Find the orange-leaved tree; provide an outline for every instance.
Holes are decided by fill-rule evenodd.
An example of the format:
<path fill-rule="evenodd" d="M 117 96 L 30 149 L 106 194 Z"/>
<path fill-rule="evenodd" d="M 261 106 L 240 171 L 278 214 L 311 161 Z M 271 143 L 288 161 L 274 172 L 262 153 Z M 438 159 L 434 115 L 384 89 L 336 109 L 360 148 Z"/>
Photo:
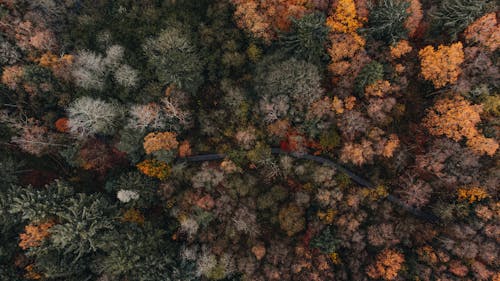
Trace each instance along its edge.
<path fill-rule="evenodd" d="M 486 48 L 490 51 L 493 52 L 499 48 L 500 44 L 500 27 L 497 21 L 496 14 L 497 13 L 493 12 L 483 16 L 475 21 L 470 25 L 467 28 L 464 32 L 465 38 L 468 42 L 477 43 Z"/>
<path fill-rule="evenodd" d="M 267 42 L 269 42 L 276 37 L 276 30 L 282 31 L 286 31 L 290 28 L 292 18 L 301 18 L 308 9 L 307 5 L 309 1 L 305 0 L 231 0 L 231 1 L 235 7 L 234 17 L 238 27 L 247 31 L 254 35 L 255 37 L 260 38 Z"/>
<path fill-rule="evenodd" d="M 419 51 L 419 55 L 421 64 L 421 71 L 422 75 L 426 80 L 430 80 L 434 84 L 435 88 L 440 88 L 445 86 L 448 84 L 452 84 L 456 82 L 461 71 L 460 69 L 460 65 L 464 60 L 463 47 L 461 41 L 448 46 L 440 45 L 437 50 L 431 46 L 427 46 Z"/>
<path fill-rule="evenodd" d="M 371 278 L 376 279 L 391 280 L 395 280 L 398 275 L 398 272 L 402 269 L 402 265 L 405 260 L 404 255 L 399 252 L 395 250 L 390 249 L 386 249 L 377 255 L 375 263 L 369 266 L 367 270 L 367 275 Z"/>
<path fill-rule="evenodd" d="M 335 6 L 333 6 L 327 19 L 326 24 L 330 29 L 329 39 L 331 43 L 327 51 L 331 59 L 329 70 L 334 76 L 332 81 L 336 86 L 345 90 L 348 92 L 352 87 L 354 80 L 358 73 L 369 60 L 364 50 L 365 42 L 364 38 L 359 35 L 357 31 L 363 24 L 366 19 L 358 15 L 354 0 L 339 0 Z"/>
<path fill-rule="evenodd" d="M 480 114 L 482 111 L 482 105 L 473 105 L 461 96 L 456 95 L 451 98 L 446 97 L 438 100 L 432 108 L 428 112 L 426 116 L 423 120 L 423 124 L 428 130 L 430 134 L 437 136 L 443 135 L 456 141 L 460 141 L 465 137 L 467 140 L 467 145 L 474 151 L 481 154 L 493 155 L 498 148 L 498 144 L 495 140 L 484 137 L 476 127 L 481 120 Z"/>
<path fill-rule="evenodd" d="M 149 159 L 141 162 L 136 165 L 137 168 L 144 174 L 148 176 L 157 178 L 160 180 L 165 180 L 170 174 L 171 170 L 170 166 L 166 163 L 162 161 L 159 161 L 155 159 Z"/>
<path fill-rule="evenodd" d="M 402 40 L 390 47 L 390 51 L 391 57 L 395 58 L 399 58 L 408 53 L 412 51 L 412 47 L 411 46 L 407 40 Z"/>
<path fill-rule="evenodd" d="M 177 149 L 179 144 L 177 140 L 176 141 L 177 134 L 173 132 L 161 132 L 157 133 L 150 133 L 145 136 L 143 145 L 146 153 L 150 154 L 156 151 L 163 150 L 168 151 L 173 149 Z"/>
<path fill-rule="evenodd" d="M 49 229 L 54 225 L 54 222 L 50 221 L 45 223 L 35 224 L 30 224 L 25 226 L 25 232 L 20 234 L 20 239 L 19 246 L 24 250 L 28 249 L 28 248 L 40 246 L 43 240 L 50 235 Z"/>
<path fill-rule="evenodd" d="M 404 24 L 406 29 L 408 30 L 408 35 L 413 38 L 416 34 L 420 23 L 423 17 L 423 13 L 420 1 L 418 0 L 409 0 L 409 5 L 406 11 L 408 14 L 408 16 Z"/>
<path fill-rule="evenodd" d="M 357 35 L 357 31 L 362 25 L 361 18 L 358 17 L 356 10 L 356 6 L 353 0 L 340 0 L 337 5 L 333 13 L 327 19 L 326 25 L 330 27 L 333 32 L 355 34 Z"/>

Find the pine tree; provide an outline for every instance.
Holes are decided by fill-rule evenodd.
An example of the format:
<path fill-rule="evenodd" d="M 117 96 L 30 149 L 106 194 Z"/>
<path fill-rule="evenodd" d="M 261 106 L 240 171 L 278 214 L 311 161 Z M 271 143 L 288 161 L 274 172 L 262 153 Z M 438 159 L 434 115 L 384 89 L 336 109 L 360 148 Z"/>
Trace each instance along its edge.
<path fill-rule="evenodd" d="M 279 37 L 279 42 L 286 51 L 290 53 L 298 59 L 302 59 L 308 62 L 318 63 L 327 59 L 326 52 L 326 42 L 329 31 L 328 27 L 325 24 L 326 19 L 324 15 L 320 13 L 312 13 L 306 15 L 299 19 L 292 19 L 292 25 L 290 31 L 286 33 L 281 33 Z"/>
<path fill-rule="evenodd" d="M 407 35 L 407 31 L 404 24 L 408 16 L 407 10 L 409 6 L 408 2 L 400 0 L 383 0 L 377 2 L 370 12 L 367 27 L 362 30 L 367 33 L 368 36 L 376 40 L 382 40 L 388 43 L 394 43 L 401 39 L 406 39 Z"/>
<path fill-rule="evenodd" d="M 169 27 L 161 32 L 158 37 L 147 40 L 143 47 L 144 52 L 148 58 L 150 66 L 154 71 L 159 81 L 165 85 L 174 85 L 190 93 L 194 93 L 201 85 L 204 79 L 202 74 L 203 68 L 203 62 L 199 55 L 196 47 L 185 30 L 179 27 Z"/>

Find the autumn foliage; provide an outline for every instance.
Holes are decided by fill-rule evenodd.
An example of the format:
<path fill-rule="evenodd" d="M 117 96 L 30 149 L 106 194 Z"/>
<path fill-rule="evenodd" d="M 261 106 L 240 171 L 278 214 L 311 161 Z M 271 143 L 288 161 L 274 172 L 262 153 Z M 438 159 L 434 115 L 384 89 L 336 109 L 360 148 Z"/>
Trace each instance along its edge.
<path fill-rule="evenodd" d="M 352 0 L 339 0 L 334 12 L 331 16 L 327 18 L 326 24 L 331 28 L 332 32 L 343 33 L 352 34 L 350 35 L 359 36 L 356 32 L 362 25 L 361 18 L 359 18 L 357 14 L 355 2 Z"/>
<path fill-rule="evenodd" d="M 139 210 L 135 209 L 131 208 L 133 209 L 129 209 L 124 212 L 121 218 L 122 221 L 127 222 L 135 223 L 139 225 L 143 225 L 145 220 L 144 216 Z"/>
<path fill-rule="evenodd" d="M 417 31 L 421 23 L 423 16 L 422 5 L 419 0 L 408 0 L 409 4 L 410 4 L 406 11 L 408 14 L 408 16 L 404 24 L 406 29 L 408 30 L 408 34 L 411 38 L 417 35 Z"/>
<path fill-rule="evenodd" d="M 179 157 L 186 157 L 191 155 L 192 153 L 191 147 L 189 141 L 186 140 L 180 143 L 178 150 L 179 148 Z"/>
<path fill-rule="evenodd" d="M 330 65 L 328 67 L 329 71 L 334 75 L 333 82 L 348 90 L 353 84 L 357 74 L 369 59 L 364 51 L 365 39 L 356 32 L 363 24 L 366 19 L 357 14 L 356 6 L 354 0 L 339 0 L 337 5 L 332 7 L 329 17 L 327 19 L 326 24 L 331 30 L 329 37 L 331 44 L 327 51 L 331 59 Z"/>
<path fill-rule="evenodd" d="M 68 118 L 62 117 L 64 118 L 60 118 L 55 122 L 55 126 L 57 130 L 57 131 L 62 132 L 67 132 L 69 131 L 68 124 Z"/>
<path fill-rule="evenodd" d="M 456 95 L 452 98 L 443 98 L 437 101 L 423 120 L 423 124 L 428 130 L 430 134 L 437 136 L 443 135 L 456 141 L 460 141 L 464 138 L 467 139 L 467 145 L 473 150 L 480 154 L 494 155 L 498 147 L 498 143 L 493 139 L 485 138 L 476 127 L 481 121 L 480 113 L 482 112 L 482 105 L 472 105 L 461 96 Z"/>
<path fill-rule="evenodd" d="M 160 180 L 165 180 L 169 175 L 171 170 L 170 166 L 166 163 L 155 159 L 149 160 L 149 159 L 141 162 L 136 165 L 139 171 L 148 176 L 157 178 Z"/>
<path fill-rule="evenodd" d="M 269 42 L 276 37 L 276 31 L 287 31 L 291 24 L 291 18 L 301 18 L 307 10 L 307 0 L 230 0 L 235 6 L 234 18 L 238 26 L 254 35 L 256 38 L 260 38 L 267 42 Z"/>
<path fill-rule="evenodd" d="M 488 193 L 482 188 L 480 187 L 474 186 L 472 187 L 462 187 L 457 190 L 458 200 L 461 201 L 467 201 L 472 204 L 473 203 L 481 201 L 489 197 Z"/>
<path fill-rule="evenodd" d="M 448 84 L 452 84 L 456 82 L 461 71 L 460 69 L 460 65 L 464 60 L 464 55 L 461 41 L 448 46 L 440 45 L 436 51 L 433 46 L 427 46 L 419 51 L 419 55 L 421 64 L 421 71 L 422 75 L 426 80 L 430 80 L 434 84 L 435 88 L 442 88 Z"/>
<path fill-rule="evenodd" d="M 73 55 L 69 55 L 57 56 L 49 51 L 45 53 L 39 58 L 35 60 L 41 66 L 46 67 L 51 69 L 55 76 L 60 78 L 64 80 L 69 80 L 71 77 L 70 72 L 71 74 L 71 67 L 73 64 L 75 59 Z"/>
<path fill-rule="evenodd" d="M 32 247 L 36 247 L 40 245 L 44 239 L 50 235 L 49 229 L 56 223 L 50 221 L 49 222 L 37 224 L 30 224 L 25 227 L 25 232 L 20 234 L 20 239 L 19 246 L 24 250 Z"/>
<path fill-rule="evenodd" d="M 150 154 L 156 151 L 163 150 L 168 151 L 177 148 L 179 144 L 176 138 L 177 134 L 173 132 L 161 132 L 157 133 L 149 133 L 144 139 L 143 147 L 147 154 Z"/>
<path fill-rule="evenodd" d="M 477 43 L 483 46 L 492 52 L 498 49 L 500 45 L 500 27 L 497 21 L 496 15 L 497 14 L 493 12 L 485 15 L 472 23 L 464 32 L 465 39 L 469 42 L 473 43 Z"/>
<path fill-rule="evenodd" d="M 399 58 L 408 53 L 412 51 L 412 47 L 411 46 L 407 40 L 402 40 L 395 44 L 395 45 L 390 47 L 390 53 L 393 58 Z"/>
<path fill-rule="evenodd" d="M 14 65 L 16 66 L 8 66 L 4 67 L 1 79 L 2 83 L 8 86 L 9 89 L 15 90 L 20 82 L 24 74 L 23 68 L 20 66 Z"/>
<path fill-rule="evenodd" d="M 390 249 L 386 249 L 378 254 L 376 258 L 376 262 L 368 267 L 367 273 L 370 278 L 376 279 L 391 280 L 395 280 L 398 275 L 399 270 L 400 271 L 405 260 L 404 255 L 394 250 Z"/>

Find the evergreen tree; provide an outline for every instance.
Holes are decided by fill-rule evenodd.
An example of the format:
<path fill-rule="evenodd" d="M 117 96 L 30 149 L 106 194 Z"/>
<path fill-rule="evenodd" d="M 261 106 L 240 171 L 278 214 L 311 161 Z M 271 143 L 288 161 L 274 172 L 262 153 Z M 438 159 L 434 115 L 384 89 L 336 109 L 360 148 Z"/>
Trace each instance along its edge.
<path fill-rule="evenodd" d="M 495 9 L 495 1 L 489 0 L 441 0 L 438 9 L 433 13 L 431 15 L 434 22 L 433 23 L 436 27 L 450 35 L 452 40 L 455 40 L 458 34 L 460 33 L 475 20 L 487 13 Z"/>
<path fill-rule="evenodd" d="M 382 40 L 388 43 L 394 43 L 407 37 L 407 30 L 404 25 L 406 20 L 409 16 L 407 10 L 409 6 L 409 3 L 403 0 L 383 0 L 377 2 L 370 12 L 367 27 L 362 30 L 366 32 L 368 36 L 376 40 Z"/>
<path fill-rule="evenodd" d="M 310 13 L 299 19 L 291 18 L 292 26 L 290 31 L 285 33 L 281 33 L 279 37 L 279 44 L 283 46 L 284 50 L 296 57 L 298 59 L 302 59 L 308 62 L 316 63 L 329 60 L 326 54 L 326 41 L 329 31 L 329 30 L 325 23 L 326 19 L 325 15 L 321 13 Z"/>
<path fill-rule="evenodd" d="M 181 27 L 171 26 L 162 31 L 158 37 L 147 40 L 143 47 L 144 52 L 148 58 L 150 65 L 160 82 L 166 85 L 173 84 L 190 93 L 194 93 L 200 87 L 203 82 L 203 62 L 199 55 L 196 47 L 193 43 L 187 31 Z"/>

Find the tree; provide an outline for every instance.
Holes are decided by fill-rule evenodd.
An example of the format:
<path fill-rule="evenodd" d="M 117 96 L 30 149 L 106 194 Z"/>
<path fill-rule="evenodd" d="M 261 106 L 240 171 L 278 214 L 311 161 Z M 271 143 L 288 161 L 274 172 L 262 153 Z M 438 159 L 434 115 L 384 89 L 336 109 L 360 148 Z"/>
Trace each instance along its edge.
<path fill-rule="evenodd" d="M 495 1 L 489 0 L 443 0 L 436 11 L 431 15 L 435 25 L 447 33 L 455 40 L 458 34 L 460 33 L 475 20 L 490 11 L 495 9 Z"/>
<path fill-rule="evenodd" d="M 340 160 L 344 162 L 351 162 L 356 165 L 360 166 L 366 163 L 373 161 L 374 154 L 375 154 L 372 147 L 372 143 L 369 141 L 364 139 L 361 143 L 345 143 L 341 151 Z"/>
<path fill-rule="evenodd" d="M 43 50 L 48 51 L 53 50 L 57 48 L 57 42 L 55 36 L 53 32 L 49 30 L 41 30 L 34 33 L 29 40 L 29 44 L 35 48 L 39 50 Z"/>
<path fill-rule="evenodd" d="M 121 108 L 117 105 L 113 103 L 108 103 L 100 99 L 94 99 L 90 97 L 84 96 L 72 102 L 67 110 L 68 114 L 68 125 L 70 133 L 80 138 L 84 138 L 98 134 L 112 134 L 117 126 L 123 114 Z"/>
<path fill-rule="evenodd" d="M 21 57 L 21 56 L 17 48 L 4 38 L 4 37 L 0 36 L 0 65 L 11 65 L 19 61 Z"/>
<path fill-rule="evenodd" d="M 2 83 L 8 86 L 11 90 L 15 90 L 20 82 L 21 82 L 24 75 L 24 70 L 22 66 L 16 65 L 14 66 L 7 66 L 3 68 L 2 77 Z"/>
<path fill-rule="evenodd" d="M 480 114 L 483 108 L 479 105 L 472 105 L 462 97 L 456 94 L 453 98 L 445 98 L 439 99 L 429 111 L 423 122 L 424 126 L 428 129 L 431 134 L 437 136 L 444 135 L 456 141 L 460 141 L 463 137 L 468 138 L 475 136 L 478 132 L 475 126 L 481 121 Z"/>
<path fill-rule="evenodd" d="M 398 42 L 390 46 L 390 51 L 391 57 L 396 58 L 400 58 L 404 55 L 407 54 L 412 51 L 412 47 L 411 46 L 407 40 L 401 40 Z"/>
<path fill-rule="evenodd" d="M 12 142 L 17 144 L 21 149 L 29 153 L 39 156 L 49 151 L 51 147 L 52 141 L 54 135 L 50 134 L 48 128 L 36 125 L 35 124 L 31 125 L 27 124 L 27 125 L 23 127 L 20 135 L 12 138 Z"/>
<path fill-rule="evenodd" d="M 403 186 L 398 192 L 402 200 L 407 204 L 416 208 L 421 208 L 429 203 L 432 192 L 432 188 L 430 184 L 420 179 L 413 175 L 407 175 L 401 178 Z"/>
<path fill-rule="evenodd" d="M 303 208 L 293 203 L 291 203 L 281 208 L 279 212 L 279 221 L 281 229 L 286 232 L 288 236 L 292 236 L 305 229 L 305 225 L 305 216 L 304 218 L 305 213 Z"/>
<path fill-rule="evenodd" d="M 73 253 L 75 261 L 90 253 L 96 252 L 99 248 L 103 247 L 103 234 L 113 231 L 115 227 L 115 223 L 113 220 L 113 215 L 116 210 L 114 206 L 100 194 L 84 195 L 86 194 L 78 194 L 78 196 L 68 199 L 63 206 L 63 212 L 57 214 L 60 222 L 51 228 L 51 244 L 57 249 L 63 250 L 67 253 Z"/>
<path fill-rule="evenodd" d="M 326 53 L 326 42 L 329 31 L 328 27 L 325 24 L 325 15 L 318 13 L 312 13 L 306 15 L 299 19 L 292 19 L 292 26 L 290 31 L 286 33 L 281 33 L 279 37 L 279 42 L 284 48 L 287 51 L 299 59 L 302 59 L 309 62 L 320 62 L 325 59 Z"/>
<path fill-rule="evenodd" d="M 364 92 L 366 87 L 371 85 L 378 81 L 383 80 L 383 65 L 376 61 L 373 61 L 368 64 L 364 66 L 357 76 L 355 80 L 355 87 L 354 89 L 357 94 L 362 95 Z"/>
<path fill-rule="evenodd" d="M 365 41 L 357 32 L 366 19 L 357 14 L 356 6 L 353 0 L 339 0 L 337 5 L 332 7 L 326 24 L 330 27 L 330 40 L 331 44 L 327 51 L 331 59 L 328 69 L 334 76 L 332 80 L 337 89 L 347 92 L 351 92 L 354 80 L 358 73 L 365 64 L 370 61 L 364 49 Z"/>
<path fill-rule="evenodd" d="M 418 0 L 409 0 L 409 6 L 406 11 L 408 15 L 408 16 L 404 24 L 406 29 L 408 30 L 408 34 L 411 38 L 412 37 L 416 36 L 419 26 L 423 17 L 423 14 L 421 2 Z"/>
<path fill-rule="evenodd" d="M 309 246 L 313 248 L 317 248 L 324 254 L 330 254 L 336 252 L 341 242 L 341 240 L 336 237 L 335 229 L 331 226 L 327 226 L 317 235 L 312 239 Z"/>
<path fill-rule="evenodd" d="M 61 136 L 53 132 L 46 127 L 41 125 L 40 121 L 33 118 L 26 118 L 26 116 L 14 116 L 10 115 L 6 112 L 0 112 L 0 117 L 3 123 L 9 127 L 14 133 L 10 141 L 15 144 L 24 151 L 34 155 L 39 156 L 53 151 L 57 147 L 67 147 L 67 145 L 57 143 L 54 141 L 59 139 Z"/>
<path fill-rule="evenodd" d="M 68 125 L 68 121 L 69 121 L 66 117 L 62 117 L 62 118 L 57 119 L 55 123 L 54 124 L 55 127 L 58 132 L 64 133 L 69 131 Z"/>
<path fill-rule="evenodd" d="M 118 178 L 110 180 L 106 184 L 106 190 L 111 193 L 116 193 L 117 198 L 122 202 L 131 206 L 143 208 L 144 207 L 148 207 L 157 202 L 157 196 L 158 186 L 154 180 L 137 171 L 121 174 Z"/>
<path fill-rule="evenodd" d="M 104 142 L 94 138 L 86 140 L 82 146 L 78 154 L 78 159 L 82 163 L 81 167 L 87 170 L 92 170 L 97 172 L 101 175 L 105 175 L 108 171 L 119 164 L 124 162 L 124 153 L 121 153 L 115 149 L 112 148 Z"/>
<path fill-rule="evenodd" d="M 404 255 L 397 251 L 392 249 L 385 249 L 377 255 L 375 263 L 371 265 L 367 268 L 367 275 L 371 278 L 376 279 L 391 280 L 395 280 L 398 275 L 398 272 L 402 269 L 402 265 L 405 260 Z"/>
<path fill-rule="evenodd" d="M 112 80 L 108 79 L 112 76 L 117 84 L 126 88 L 134 88 L 137 84 L 139 79 L 137 71 L 130 66 L 124 63 L 124 56 L 125 48 L 119 45 L 112 45 L 106 49 L 105 56 L 91 51 L 84 50 L 77 53 L 75 61 L 73 65 L 72 74 L 78 86 L 88 90 L 96 90 L 100 91 L 104 90 L 107 85 L 111 85 Z"/>
<path fill-rule="evenodd" d="M 408 2 L 399 0 L 383 0 L 377 2 L 376 6 L 374 6 L 370 12 L 367 27 L 362 30 L 367 33 L 368 36 L 376 40 L 382 40 L 388 43 L 394 43 L 401 39 L 406 39 L 407 35 L 407 30 L 405 27 L 405 22 L 409 15 L 407 11 L 410 5 Z"/>
<path fill-rule="evenodd" d="M 255 90 L 263 97 L 269 96 L 274 97 L 278 97 L 282 96 L 287 99 L 290 99 L 292 107 L 289 114 L 298 114 L 302 112 L 306 109 L 322 96 L 323 90 L 321 87 L 321 77 L 318 68 L 314 65 L 305 61 L 292 58 L 285 61 L 270 64 L 266 61 L 261 62 L 258 68 L 255 77 Z"/>
<path fill-rule="evenodd" d="M 427 46 L 419 51 L 419 55 L 421 64 L 421 72 L 424 78 L 433 82 L 435 88 L 440 88 L 445 86 L 448 84 L 452 84 L 456 82 L 461 71 L 460 69 L 460 65 L 464 60 L 464 55 L 461 41 L 448 46 L 440 45 L 436 51 L 433 46 Z"/>
<path fill-rule="evenodd" d="M 75 79 L 75 83 L 79 86 L 86 89 L 101 90 L 103 89 L 105 84 L 106 66 L 102 55 L 97 54 L 89 51 L 80 51 L 76 56 L 76 60 L 73 68 L 72 75 Z"/>
<path fill-rule="evenodd" d="M 468 203 L 473 204 L 473 203 L 481 201 L 489 197 L 490 197 L 488 193 L 483 188 L 475 186 L 471 186 L 473 187 L 464 187 L 458 188 L 457 192 L 457 196 L 459 201 L 468 201 Z"/>
<path fill-rule="evenodd" d="M 117 83 L 122 86 L 128 88 L 135 88 L 137 85 L 139 80 L 138 73 L 137 71 L 130 66 L 125 64 L 124 64 L 119 67 L 118 67 L 114 73 L 114 78 Z"/>
<path fill-rule="evenodd" d="M 167 163 L 154 159 L 152 160 L 145 160 L 141 162 L 136 165 L 139 170 L 140 171 L 144 174 L 148 176 L 157 178 L 160 180 L 165 180 L 169 175 L 171 171 L 170 167 Z"/>
<path fill-rule="evenodd" d="M 184 280 L 189 281 L 192 274 L 187 271 L 178 272 L 182 270 L 181 262 L 176 262 L 175 250 L 165 237 L 168 234 L 162 229 L 145 226 L 145 229 L 134 227 L 130 227 L 126 228 L 118 234 L 109 238 L 116 242 L 107 244 L 106 251 L 107 255 L 102 256 L 95 258 L 95 263 L 96 271 L 119 278 L 127 278 L 131 280 L 143 281 L 166 280 L 164 281 Z"/>
<path fill-rule="evenodd" d="M 495 153 L 498 147 L 498 143 L 494 140 L 485 138 L 475 126 L 481 121 L 480 113 L 482 112 L 482 105 L 472 105 L 461 96 L 457 95 L 451 98 L 443 98 L 437 101 L 433 107 L 428 111 L 427 115 L 423 120 L 423 124 L 428 130 L 430 134 L 437 136 L 443 135 L 457 142 L 467 138 L 467 145 L 480 154 L 487 154 L 491 156 Z"/>
<path fill-rule="evenodd" d="M 463 147 L 458 143 L 446 138 L 440 138 L 434 140 L 427 153 L 425 154 L 416 156 L 416 169 L 422 171 L 435 175 L 439 181 L 435 183 L 450 187 L 456 187 L 457 185 L 470 184 L 478 181 L 481 174 L 480 171 L 481 167 L 480 156 L 467 147 Z"/>
<path fill-rule="evenodd" d="M 156 38 L 148 39 L 142 47 L 148 59 L 150 67 L 154 70 L 159 81 L 165 85 L 174 85 L 190 93 L 194 93 L 201 85 L 204 79 L 202 74 L 203 68 L 203 62 L 199 55 L 196 47 L 192 42 L 187 31 L 179 27 L 172 26 L 162 31 Z"/>
<path fill-rule="evenodd" d="M 356 36 L 358 36 L 356 32 L 362 25 L 363 18 L 358 17 L 356 10 L 355 2 L 352 0 L 340 0 L 332 14 L 327 18 L 327 21 L 326 25 L 330 27 L 332 32 L 339 33 L 347 33 Z"/>
<path fill-rule="evenodd" d="M 497 22 L 496 13 L 492 12 L 494 13 L 489 13 L 478 19 L 468 26 L 464 32 L 465 39 L 471 43 L 477 43 L 482 46 L 483 46 L 491 52 L 493 52 L 500 47 L 500 27 Z"/>
<path fill-rule="evenodd" d="M 148 155 L 156 151 L 162 150 L 169 151 L 178 148 L 179 144 L 176 138 L 178 134 L 171 132 L 161 132 L 157 133 L 150 133 L 145 136 L 143 145 L 145 150 Z"/>
<path fill-rule="evenodd" d="M 230 0 L 235 6 L 234 17 L 238 27 L 247 31 L 257 38 L 260 38 L 269 43 L 273 39 L 276 37 L 276 30 L 287 32 L 290 26 L 293 18 L 299 18 L 303 16 L 307 10 L 307 1 L 301 0 L 295 0 L 291 1 L 283 0 Z"/>

